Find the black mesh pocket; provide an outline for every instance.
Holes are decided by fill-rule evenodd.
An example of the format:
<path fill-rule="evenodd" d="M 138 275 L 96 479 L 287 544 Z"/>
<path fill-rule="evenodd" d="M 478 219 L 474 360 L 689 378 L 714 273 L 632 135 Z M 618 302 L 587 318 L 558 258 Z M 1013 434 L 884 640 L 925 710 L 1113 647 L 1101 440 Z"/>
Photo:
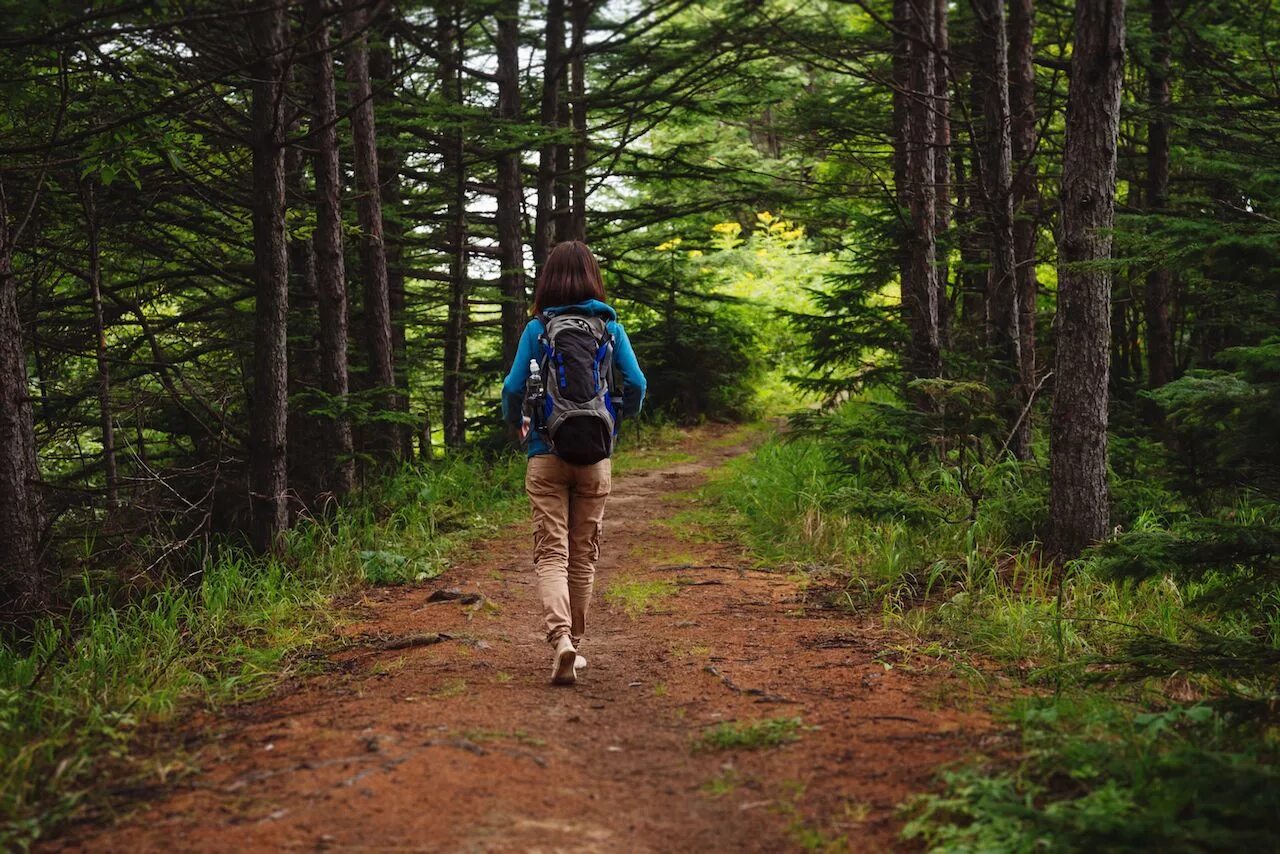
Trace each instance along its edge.
<path fill-rule="evenodd" d="M 593 415 L 581 415 L 565 419 L 559 426 L 553 437 L 553 444 L 557 455 L 568 462 L 581 465 L 593 464 L 609 457 L 611 449 L 611 438 L 607 423 L 603 418 Z"/>

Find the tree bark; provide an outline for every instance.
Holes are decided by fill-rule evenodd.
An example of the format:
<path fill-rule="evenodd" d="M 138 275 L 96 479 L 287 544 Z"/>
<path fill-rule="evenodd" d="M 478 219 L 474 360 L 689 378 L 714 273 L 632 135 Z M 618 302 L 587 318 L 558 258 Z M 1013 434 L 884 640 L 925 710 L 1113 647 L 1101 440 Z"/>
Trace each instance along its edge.
<path fill-rule="evenodd" d="M 570 209 L 568 235 L 572 240 L 586 241 L 586 207 L 588 140 L 587 135 L 587 110 L 585 80 L 585 36 L 590 10 L 590 0 L 571 0 L 571 26 L 572 32 L 570 90 L 572 114 L 572 170 L 570 182 Z"/>
<path fill-rule="evenodd" d="M 950 247 L 945 241 L 950 230 L 952 217 L 950 169 L 951 143 L 950 86 L 951 62 L 948 15 L 948 0 L 935 0 L 934 43 L 936 47 L 934 82 L 935 123 L 934 160 L 934 182 L 936 187 L 935 232 L 945 243 L 938 247 L 937 272 L 940 347 L 949 346 L 951 313 L 947 290 L 950 277 L 949 258 Z"/>
<path fill-rule="evenodd" d="M 982 185 L 983 167 L 982 141 L 985 137 L 984 94 L 980 38 L 976 34 L 978 27 L 972 7 L 966 4 L 956 10 L 968 10 L 970 20 L 965 22 L 975 34 L 966 45 L 965 58 L 968 65 L 967 108 L 968 145 L 958 150 L 954 163 L 957 186 L 966 189 L 967 205 L 957 211 L 956 220 L 962 223 L 960 242 L 961 261 L 965 276 L 961 298 L 961 317 L 967 345 L 975 351 L 986 345 L 988 316 L 987 304 L 988 276 L 986 272 L 989 222 L 983 206 L 984 192 Z"/>
<path fill-rule="evenodd" d="M 313 238 L 291 230 L 288 236 L 289 306 L 288 395 L 292 402 L 320 387 L 320 360 L 316 258 Z M 307 503 L 324 491 L 329 468 L 325 440 L 325 417 L 292 405 L 288 414 L 288 479 L 291 496 Z M 308 154 L 300 145 L 287 145 L 285 156 L 286 206 L 308 204 L 313 195 L 306 165 Z M 285 102 L 286 139 L 298 139 L 304 125 L 303 93 L 308 91 L 312 81 L 291 66 L 285 84 L 289 92 Z M 305 19 L 296 39 L 307 38 Z"/>
<path fill-rule="evenodd" d="M 114 431 L 114 422 L 111 404 L 111 378 L 107 347 L 101 285 L 101 251 L 99 239 L 100 228 L 93 183 L 86 183 L 82 186 L 81 197 L 86 219 L 88 246 L 88 283 L 92 308 L 96 347 L 96 365 L 98 376 L 98 401 L 107 509 L 112 510 L 119 506 L 119 483 Z"/>
<path fill-rule="evenodd" d="M 443 177 L 452 183 L 447 212 L 448 243 L 451 254 L 450 273 L 450 295 L 444 340 L 443 413 L 443 430 L 446 447 L 457 449 L 465 444 L 466 365 L 469 287 L 468 275 L 465 140 L 460 128 L 455 124 L 442 134 Z M 441 8 L 438 18 L 438 35 L 441 89 L 447 103 L 455 107 L 462 105 L 462 56 L 461 33 L 457 22 L 458 6 L 451 3 Z"/>
<path fill-rule="evenodd" d="M 568 164 L 560 162 L 560 146 L 555 138 L 560 129 L 560 114 L 561 87 L 564 74 L 564 33 L 565 13 L 564 0 L 548 0 L 545 36 L 544 71 L 540 119 L 544 131 L 550 138 L 541 145 L 538 172 L 537 203 L 533 249 L 534 260 L 539 274 L 555 239 L 558 172 Z"/>
<path fill-rule="evenodd" d="M 1010 0 L 1007 17 L 1009 48 L 1008 52 L 1010 113 L 1013 166 L 1014 249 L 1016 268 L 1015 276 L 1019 310 L 1019 343 L 1021 381 L 1025 390 L 1036 388 L 1036 325 L 1038 284 L 1036 272 L 1036 250 L 1040 201 L 1034 156 L 1037 142 L 1033 37 L 1034 33 L 1034 0 Z M 1033 424 L 1031 412 L 1025 418 L 1028 434 Z"/>
<path fill-rule="evenodd" d="M 909 120 L 907 91 L 910 84 L 908 57 L 909 0 L 894 0 L 892 26 L 892 114 L 893 170 L 895 197 L 902 215 L 906 217 L 910 197 L 907 175 L 907 159 Z M 901 275 L 904 286 L 909 274 L 907 264 L 904 238 L 900 261 Z"/>
<path fill-rule="evenodd" d="M 1091 0 L 1076 5 L 1060 204 L 1059 271 L 1055 389 L 1051 415 L 1050 552 L 1069 559 L 1107 535 L 1109 522 L 1107 467 L 1110 318 L 1110 275 L 1104 266 L 1110 260 L 1116 189 L 1116 150 L 1124 58 L 1125 0 Z"/>
<path fill-rule="evenodd" d="M 501 314 L 502 344 L 502 365 L 507 368 L 513 363 L 527 314 L 522 225 L 523 192 L 521 182 L 521 151 L 513 145 L 499 155 L 497 166 L 498 191 L 496 216 L 501 269 L 500 286 L 503 300 Z M 519 122 L 521 113 L 519 67 L 519 0 L 505 0 L 497 11 L 498 113 L 502 121 L 513 125 Z"/>
<path fill-rule="evenodd" d="M 906 362 L 907 375 L 911 378 L 934 377 L 941 375 L 935 223 L 936 197 L 933 148 L 937 134 L 933 103 L 935 57 L 932 48 L 934 28 L 934 4 L 927 2 L 906 3 L 908 88 L 906 148 L 906 166 L 911 225 L 907 261 L 909 280 L 903 283 L 902 304 L 910 337 Z"/>
<path fill-rule="evenodd" d="M 1151 66 L 1148 70 L 1148 93 L 1150 116 L 1148 127 L 1147 166 L 1147 204 L 1149 212 L 1158 215 L 1167 210 L 1169 191 L 1170 159 L 1170 129 L 1168 115 L 1171 102 L 1170 77 L 1170 32 L 1173 17 L 1170 0 L 1151 0 L 1151 25 L 1154 41 Z M 1161 264 L 1150 271 L 1147 277 L 1144 301 L 1145 322 L 1147 329 L 1148 383 L 1151 388 L 1157 388 L 1171 381 L 1175 373 L 1173 342 L 1169 316 L 1169 303 L 1172 279 L 1170 268 Z"/>
<path fill-rule="evenodd" d="M 414 429 L 407 416 L 411 408 L 407 355 L 405 268 L 403 263 L 404 225 L 401 215 L 401 175 L 404 163 L 404 154 L 394 135 L 383 132 L 378 135 L 377 153 L 388 283 L 388 295 L 391 323 L 393 368 L 396 381 L 395 409 L 405 416 L 403 423 L 394 426 L 398 439 L 398 455 L 405 459 L 414 457 Z M 370 75 L 373 86 L 375 108 L 390 108 L 396 96 L 394 86 L 394 68 L 390 42 L 389 10 L 377 23 L 378 35 L 369 51 Z"/>
<path fill-rule="evenodd" d="M 0 614 L 7 617 L 27 613 L 41 606 L 49 597 L 39 560 L 39 540 L 44 520 L 39 484 L 39 471 L 34 432 L 34 419 L 18 304 L 16 279 L 12 269 L 13 238 L 4 195 L 0 191 Z"/>
<path fill-rule="evenodd" d="M 255 306 L 254 381 L 250 420 L 250 486 L 252 517 L 251 543 L 259 552 L 275 552 L 288 525 L 287 442 L 288 365 L 287 360 L 288 267 L 285 213 L 286 209 L 285 124 L 283 111 L 286 65 L 287 16 L 283 4 L 256 10 L 250 21 L 253 49 L 258 57 L 252 68 L 253 239 L 256 295 Z"/>
<path fill-rule="evenodd" d="M 380 391 L 379 406 L 387 413 L 396 410 L 396 400 L 391 309 L 378 160 L 377 137 L 367 43 L 367 16 L 362 0 L 346 0 L 345 36 L 350 43 L 347 55 L 347 77 L 350 88 L 354 167 L 358 194 L 357 211 L 362 233 L 361 254 L 363 271 L 364 321 L 367 349 L 369 386 Z M 384 458 L 395 455 L 399 448 L 396 424 L 389 422 L 375 422 L 370 429 L 373 441 L 370 449 L 376 457 Z"/>
<path fill-rule="evenodd" d="M 318 304 L 321 387 L 335 413 L 324 419 L 325 442 L 328 452 L 328 471 L 323 485 L 340 498 L 351 492 L 355 482 L 354 448 L 351 425 L 346 410 L 349 392 L 348 361 L 348 307 L 341 210 L 341 169 L 337 127 L 336 88 L 328 25 L 323 12 L 323 0 L 307 0 L 307 19 L 311 35 L 309 47 L 312 69 L 312 116 L 315 152 L 313 162 L 316 190 L 316 226 L 313 236 Z"/>
<path fill-rule="evenodd" d="M 981 75 L 983 90 L 983 158 L 982 181 L 987 215 L 990 252 L 987 295 L 988 344 L 995 358 L 992 386 L 1011 432 L 1009 447 L 1017 458 L 1026 459 L 1029 454 L 1030 434 L 1021 415 L 1026 395 L 1021 379 L 1019 305 L 1015 280 L 1014 230 L 1012 196 L 1012 162 L 1005 0 L 972 0 L 978 23 L 978 62 L 974 70 Z"/>

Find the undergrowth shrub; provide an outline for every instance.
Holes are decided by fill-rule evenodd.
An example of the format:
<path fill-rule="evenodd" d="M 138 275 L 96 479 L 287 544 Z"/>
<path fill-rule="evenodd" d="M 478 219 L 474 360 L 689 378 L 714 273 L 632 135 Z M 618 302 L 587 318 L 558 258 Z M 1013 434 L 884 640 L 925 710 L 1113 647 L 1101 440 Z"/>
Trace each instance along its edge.
<path fill-rule="evenodd" d="M 915 798 L 904 834 L 936 851 L 1239 851 L 1274 850 L 1280 806 L 1280 774 L 1264 734 L 1202 704 L 1174 704 L 1144 713 L 1099 695 L 1077 694 L 1069 698 L 1037 698 L 1016 702 L 1006 713 L 1007 721 L 1019 727 L 1023 760 L 1013 769 L 989 762 L 975 762 L 943 773 L 944 792 Z"/>
<path fill-rule="evenodd" d="M 487 462 L 459 456 L 418 468 L 408 467 L 328 518 L 303 522 L 289 532 L 279 558 L 258 558 L 230 546 L 213 548 L 198 564 L 202 570 L 130 597 L 88 579 L 67 613 L 38 622 L 29 637 L 0 643 L 0 848 L 25 847 L 49 827 L 74 812 L 106 767 L 118 778 L 147 775 L 151 770 L 130 755 L 129 747 L 141 724 L 172 714 L 186 700 L 213 706 L 263 696 L 283 673 L 307 668 L 309 651 L 329 638 L 337 615 L 327 606 L 333 596 L 362 583 L 402 583 L 440 573 L 453 546 L 509 521 L 523 504 L 523 459 L 509 455 Z"/>
<path fill-rule="evenodd" d="M 1113 444 L 1113 538 L 1064 568 L 1041 561 L 1036 537 L 1047 521 L 1047 468 L 1042 461 L 1016 462 L 1003 453 L 1002 429 L 983 414 L 991 399 L 979 384 L 930 381 L 912 389 L 931 400 L 931 411 L 920 412 L 886 396 L 858 398 L 829 413 L 807 413 L 712 488 L 753 548 L 768 562 L 807 571 L 829 607 L 880 608 L 887 620 L 931 642 L 965 666 L 976 653 L 1019 682 L 1045 691 L 1002 712 L 1021 732 L 1020 760 L 969 764 L 946 774 L 943 793 L 917 802 L 908 833 L 940 851 L 1275 848 L 1280 839 L 1274 726 L 1280 691 L 1280 514 L 1272 485 L 1279 444 L 1261 439 L 1277 421 L 1275 352 L 1239 354 L 1248 365 L 1228 380 L 1193 375 L 1154 396 L 1170 413 L 1162 434 L 1121 438 Z M 1214 458 L 1217 476 L 1193 490 L 1186 486 L 1206 458 Z"/>

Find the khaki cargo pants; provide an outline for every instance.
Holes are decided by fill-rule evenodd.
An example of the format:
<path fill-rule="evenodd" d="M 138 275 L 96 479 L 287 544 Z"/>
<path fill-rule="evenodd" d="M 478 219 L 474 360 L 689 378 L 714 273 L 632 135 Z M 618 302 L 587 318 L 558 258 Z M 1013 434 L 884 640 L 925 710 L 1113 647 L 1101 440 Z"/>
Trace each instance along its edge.
<path fill-rule="evenodd" d="M 534 529 L 534 558 L 548 641 L 553 644 L 567 633 L 576 647 L 582 638 L 593 585 L 596 563 L 599 557 L 604 510 L 611 487 L 611 460 L 607 459 L 591 465 L 571 464 L 552 454 L 530 457 L 526 474 L 526 490 L 531 500 Z"/>

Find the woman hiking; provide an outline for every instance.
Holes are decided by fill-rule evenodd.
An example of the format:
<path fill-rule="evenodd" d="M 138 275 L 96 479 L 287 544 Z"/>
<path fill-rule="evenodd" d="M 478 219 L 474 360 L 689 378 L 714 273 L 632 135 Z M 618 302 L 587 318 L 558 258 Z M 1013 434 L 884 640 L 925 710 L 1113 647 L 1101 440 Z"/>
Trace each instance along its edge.
<path fill-rule="evenodd" d="M 502 391 L 503 416 L 510 423 L 519 424 L 528 449 L 526 489 L 531 501 L 534 532 L 534 559 L 548 642 L 554 646 L 552 684 L 572 685 L 585 661 L 576 651 L 582 639 L 599 553 L 605 504 L 611 488 L 611 455 L 619 417 L 639 414 L 647 385 L 627 336 L 607 300 L 597 260 L 584 242 L 568 241 L 554 246 L 544 264 L 534 294 L 533 318 L 527 323 Z"/>

